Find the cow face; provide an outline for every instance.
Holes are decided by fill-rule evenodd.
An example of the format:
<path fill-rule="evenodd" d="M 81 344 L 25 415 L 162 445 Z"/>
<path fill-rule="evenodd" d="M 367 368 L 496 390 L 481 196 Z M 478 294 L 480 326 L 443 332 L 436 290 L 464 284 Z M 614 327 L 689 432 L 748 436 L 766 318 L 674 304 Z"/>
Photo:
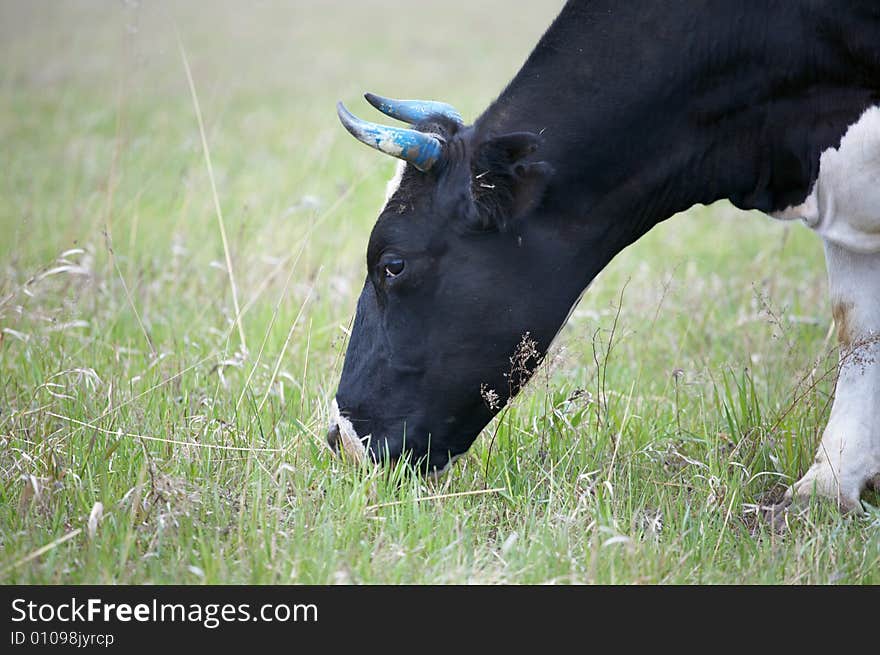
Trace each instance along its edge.
<path fill-rule="evenodd" d="M 382 211 L 371 234 L 366 255 L 366 277 L 358 304 L 339 386 L 333 405 L 328 441 L 332 447 L 380 461 L 404 457 L 426 471 L 442 471 L 452 459 L 466 451 L 480 431 L 528 379 L 563 322 L 584 283 L 567 274 L 564 239 L 532 221 L 552 175 L 549 165 L 530 156 L 538 149 L 538 138 L 532 134 L 481 135 L 446 115 L 431 114 L 419 119 L 412 133 L 367 142 L 381 150 L 375 143 L 397 139 L 393 154 L 401 156 L 403 142 L 423 156 L 427 148 L 416 140 L 427 134 L 441 147 L 432 151 L 436 160 L 423 170 L 409 158 L 399 186 Z"/>

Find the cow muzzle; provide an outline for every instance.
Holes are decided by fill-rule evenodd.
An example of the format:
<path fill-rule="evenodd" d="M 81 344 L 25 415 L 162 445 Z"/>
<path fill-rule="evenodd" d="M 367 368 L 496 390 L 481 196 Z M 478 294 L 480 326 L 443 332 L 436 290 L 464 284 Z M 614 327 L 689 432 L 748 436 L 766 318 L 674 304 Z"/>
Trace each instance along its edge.
<path fill-rule="evenodd" d="M 356 462 L 361 462 L 367 458 L 367 450 L 365 444 L 370 438 L 370 434 L 360 438 L 350 420 L 340 413 L 337 401 L 335 397 L 331 404 L 330 413 L 330 424 L 327 435 L 327 443 L 335 453 L 343 452 L 344 456 Z"/>

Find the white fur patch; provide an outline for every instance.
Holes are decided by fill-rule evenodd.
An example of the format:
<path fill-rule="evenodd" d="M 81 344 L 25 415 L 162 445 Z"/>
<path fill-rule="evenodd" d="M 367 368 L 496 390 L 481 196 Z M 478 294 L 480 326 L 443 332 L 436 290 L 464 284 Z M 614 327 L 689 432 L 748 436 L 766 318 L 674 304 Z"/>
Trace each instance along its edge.
<path fill-rule="evenodd" d="M 383 210 L 400 185 L 406 166 L 406 161 L 398 161 L 393 177 L 387 182 L 386 187 L 385 198 L 382 209 Z"/>
<path fill-rule="evenodd" d="M 331 424 L 335 424 L 339 429 L 340 440 L 343 452 L 357 462 L 365 459 L 366 455 L 366 450 L 364 445 L 364 441 L 369 439 L 369 435 L 363 439 L 359 437 L 351 422 L 345 417 L 340 414 L 337 401 L 334 398 L 331 404 Z"/>
<path fill-rule="evenodd" d="M 859 499 L 862 490 L 880 474 L 880 106 L 865 111 L 858 121 L 849 127 L 837 148 L 830 148 L 821 154 L 819 174 L 813 189 L 803 204 L 779 213 L 778 218 L 801 218 L 824 239 L 831 297 L 840 348 L 840 363 L 834 403 L 814 463 L 807 472 L 789 491 L 789 496 L 806 497 L 814 493 L 836 500 L 843 509 L 861 511 Z"/>

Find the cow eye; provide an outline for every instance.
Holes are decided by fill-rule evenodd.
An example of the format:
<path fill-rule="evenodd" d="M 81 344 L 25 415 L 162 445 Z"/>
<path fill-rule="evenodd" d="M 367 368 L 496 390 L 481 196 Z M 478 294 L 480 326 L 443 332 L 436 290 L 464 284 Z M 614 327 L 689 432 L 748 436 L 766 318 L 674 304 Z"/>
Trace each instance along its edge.
<path fill-rule="evenodd" d="M 389 258 L 383 262 L 383 268 L 385 276 L 387 279 L 395 278 L 401 274 L 405 267 L 405 263 L 403 259 L 394 257 L 396 258 Z"/>

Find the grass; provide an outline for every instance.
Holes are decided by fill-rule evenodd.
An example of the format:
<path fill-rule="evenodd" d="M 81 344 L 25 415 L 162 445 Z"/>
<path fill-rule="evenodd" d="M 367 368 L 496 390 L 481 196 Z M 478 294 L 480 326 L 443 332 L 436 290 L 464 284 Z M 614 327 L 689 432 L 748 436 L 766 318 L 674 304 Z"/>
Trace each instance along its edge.
<path fill-rule="evenodd" d="M 448 100 L 471 119 L 501 90 L 561 3 L 467 3 L 447 0 L 425 8 L 391 2 L 262 4 L 241 12 L 234 3 L 212 5 L 210 12 L 168 4 L 16 2 L 0 2 L 0 229 L 0 580 L 4 583 L 879 583 L 880 579 L 880 512 L 849 519 L 817 504 L 777 535 L 756 518 L 755 507 L 777 497 L 810 463 L 830 407 L 836 360 L 821 245 L 808 230 L 716 204 L 673 217 L 615 259 L 580 303 L 549 361 L 514 405 L 490 426 L 450 475 L 435 483 L 392 471 L 353 468 L 328 455 L 322 439 L 362 275 L 366 240 L 394 163 L 355 143 L 337 123 L 333 104 L 339 97 L 368 117 L 360 91 Z"/>

